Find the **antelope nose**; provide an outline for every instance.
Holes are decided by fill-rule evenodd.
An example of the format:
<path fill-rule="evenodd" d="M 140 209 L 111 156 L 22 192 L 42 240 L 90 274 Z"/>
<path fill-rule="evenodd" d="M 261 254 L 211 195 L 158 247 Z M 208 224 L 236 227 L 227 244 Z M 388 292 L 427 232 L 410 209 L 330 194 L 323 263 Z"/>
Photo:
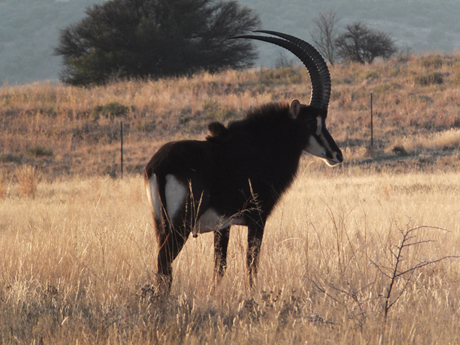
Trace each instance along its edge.
<path fill-rule="evenodd" d="M 338 163 L 342 163 L 344 159 L 343 156 L 341 152 L 337 152 L 336 155 L 336 159 L 340 162 Z"/>

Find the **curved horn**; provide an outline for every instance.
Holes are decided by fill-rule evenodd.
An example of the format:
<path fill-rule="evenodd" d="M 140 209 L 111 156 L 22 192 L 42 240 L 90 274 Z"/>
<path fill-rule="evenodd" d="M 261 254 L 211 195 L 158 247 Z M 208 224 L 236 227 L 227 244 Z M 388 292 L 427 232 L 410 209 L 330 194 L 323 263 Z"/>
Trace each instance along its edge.
<path fill-rule="evenodd" d="M 331 80 L 329 70 L 327 65 L 324 59 L 320 53 L 309 43 L 291 35 L 280 33 L 275 31 L 263 30 L 259 30 L 254 32 L 259 32 L 274 35 L 285 39 L 297 45 L 309 55 L 314 62 L 319 72 L 322 84 L 323 96 L 322 104 L 324 109 L 327 109 L 328 107 L 331 91 Z"/>
<path fill-rule="evenodd" d="M 327 65 L 322 57 L 316 49 L 308 43 L 293 36 L 273 31 L 258 30 L 258 32 L 274 35 L 282 38 L 251 35 L 242 35 L 231 37 L 232 38 L 248 38 L 268 42 L 282 47 L 290 51 L 302 61 L 309 73 L 312 84 L 312 89 L 311 94 L 310 105 L 322 109 L 327 110 L 330 96 L 331 84 L 329 71 Z"/>

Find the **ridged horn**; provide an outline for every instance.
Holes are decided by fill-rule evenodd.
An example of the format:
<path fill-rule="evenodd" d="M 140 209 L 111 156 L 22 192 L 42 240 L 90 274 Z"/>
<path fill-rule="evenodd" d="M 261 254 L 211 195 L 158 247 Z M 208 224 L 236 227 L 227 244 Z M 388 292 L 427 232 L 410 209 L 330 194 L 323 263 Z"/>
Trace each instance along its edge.
<path fill-rule="evenodd" d="M 331 90 L 331 81 L 328 67 L 322 56 L 311 44 L 293 36 L 273 31 L 262 30 L 258 30 L 253 32 L 269 34 L 280 37 L 281 38 L 252 35 L 239 35 L 230 38 L 246 38 L 260 40 L 280 46 L 288 50 L 301 60 L 307 69 L 309 73 L 312 85 L 310 104 L 311 106 L 322 109 L 327 110 L 329 102 Z"/>

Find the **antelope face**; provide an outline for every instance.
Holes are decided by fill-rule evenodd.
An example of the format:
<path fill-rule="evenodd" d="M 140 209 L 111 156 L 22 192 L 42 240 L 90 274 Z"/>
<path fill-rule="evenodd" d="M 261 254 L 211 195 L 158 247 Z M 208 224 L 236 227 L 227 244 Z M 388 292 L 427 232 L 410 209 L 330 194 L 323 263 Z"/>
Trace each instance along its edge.
<path fill-rule="evenodd" d="M 313 155 L 323 159 L 329 166 L 332 166 L 341 163 L 343 160 L 342 152 L 338 147 L 334 140 L 326 128 L 325 123 L 326 115 L 325 111 L 316 109 L 309 106 L 303 105 L 297 100 L 291 102 L 290 111 L 291 115 L 303 123 L 308 134 L 307 137 L 308 139 L 304 148 L 304 150 Z"/>
<path fill-rule="evenodd" d="M 343 160 L 343 156 L 341 151 L 338 147 L 334 140 L 326 128 L 324 124 L 324 118 L 318 115 L 316 119 L 317 120 L 316 131 L 312 132 L 308 140 L 307 147 L 306 145 L 305 150 L 311 154 L 323 159 L 329 166 L 332 166 L 341 163 Z"/>

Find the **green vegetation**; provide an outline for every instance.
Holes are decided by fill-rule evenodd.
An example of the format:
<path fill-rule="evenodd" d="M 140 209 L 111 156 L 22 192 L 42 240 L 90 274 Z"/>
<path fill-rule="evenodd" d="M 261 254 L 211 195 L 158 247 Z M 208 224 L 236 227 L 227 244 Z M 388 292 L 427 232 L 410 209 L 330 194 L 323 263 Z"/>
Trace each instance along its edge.
<path fill-rule="evenodd" d="M 354 21 L 363 21 L 372 28 L 387 32 L 396 39 L 398 48 L 417 53 L 432 51 L 451 52 L 459 48 L 460 36 L 460 22 L 457 15 L 460 11 L 460 2 L 451 0 L 441 0 L 434 2 L 430 0 L 411 1 L 407 0 L 367 1 L 358 0 L 321 2 L 310 0 L 293 0 L 280 6 L 278 0 L 238 0 L 239 5 L 253 9 L 261 18 L 263 29 L 277 29 L 271 24 L 276 22 L 285 32 L 310 40 L 309 34 L 315 19 L 321 11 L 335 10 L 339 19 L 338 26 L 339 32 L 348 24 Z M 102 4 L 105 0 L 71 0 L 67 1 L 49 0 L 2 0 L 0 4 L 0 84 L 8 82 L 12 85 L 47 79 L 57 81 L 62 67 L 62 59 L 54 55 L 53 50 L 58 44 L 60 30 L 78 22 L 85 16 L 85 9 L 95 4 Z M 273 66 L 278 54 L 260 44 L 261 56 L 260 65 Z"/>
<path fill-rule="evenodd" d="M 283 85 L 298 84 L 302 82 L 302 77 L 301 73 L 298 68 L 290 67 L 283 67 L 276 69 L 264 69 L 260 71 L 260 80 L 259 78 L 260 83 L 267 86 L 285 84 Z"/>
<path fill-rule="evenodd" d="M 85 86 L 96 84 L 104 84 L 113 79 L 152 78 L 186 75 L 202 70 L 215 72 L 224 68 L 246 68 L 252 66 L 257 55 L 252 44 L 246 41 L 233 41 L 226 38 L 260 29 L 260 19 L 250 8 L 240 6 L 236 1 L 190 0 L 110 0 L 101 5 L 96 5 L 86 10 L 86 16 L 81 22 L 70 25 L 62 31 L 55 52 L 63 57 L 64 67 L 60 80 L 70 85 Z"/>
<path fill-rule="evenodd" d="M 438 85 L 443 84 L 444 81 L 443 74 L 438 72 L 434 72 L 427 74 L 423 75 L 419 75 L 415 76 L 415 82 L 420 85 L 424 86 L 438 84 Z"/>
<path fill-rule="evenodd" d="M 37 144 L 30 147 L 26 150 L 26 154 L 27 154 L 34 157 L 38 157 L 49 156 L 47 157 L 53 156 L 53 150 L 44 146 Z"/>
<path fill-rule="evenodd" d="M 117 102 L 110 102 L 102 106 L 99 106 L 101 105 L 95 107 L 92 113 L 93 119 L 97 120 L 102 116 L 113 119 L 115 117 L 119 117 L 127 115 L 129 111 L 133 111 L 136 109 L 133 107 L 128 107 L 121 104 Z"/>

